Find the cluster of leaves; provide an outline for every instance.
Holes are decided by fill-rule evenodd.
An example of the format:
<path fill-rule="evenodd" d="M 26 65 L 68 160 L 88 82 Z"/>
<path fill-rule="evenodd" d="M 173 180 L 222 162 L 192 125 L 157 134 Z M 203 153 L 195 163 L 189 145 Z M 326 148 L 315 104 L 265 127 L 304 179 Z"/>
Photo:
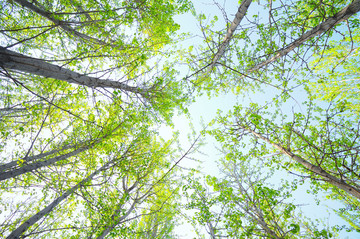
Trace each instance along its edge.
<path fill-rule="evenodd" d="M 346 111 L 350 110 L 357 112 L 349 115 L 351 117 L 358 117 L 360 108 L 359 95 L 359 53 L 360 31 L 356 29 L 346 34 L 341 41 L 332 41 L 327 48 L 319 54 L 313 62 L 312 62 L 314 70 L 315 79 L 318 79 L 317 82 L 310 82 L 310 89 L 313 94 L 313 98 L 323 100 L 337 105 L 341 110 Z"/>
<path fill-rule="evenodd" d="M 211 238 L 227 237 L 234 238 L 331 238 L 337 234 L 337 228 L 328 229 L 330 228 L 317 229 L 323 224 L 319 221 L 317 226 L 309 219 L 301 215 L 297 206 L 289 201 L 293 192 L 297 186 L 296 182 L 291 184 L 283 180 L 277 189 L 269 182 L 274 181 L 271 177 L 275 170 L 265 173 L 263 169 L 264 165 L 260 161 L 248 163 L 249 154 L 241 158 L 237 155 L 233 157 L 228 155 L 220 161 L 223 166 L 222 170 L 223 174 L 221 179 L 213 176 L 207 176 L 203 184 L 200 183 L 202 179 L 189 177 L 188 184 L 184 185 L 183 190 L 189 202 L 185 205 L 187 209 L 195 210 L 194 215 L 191 221 L 198 223 L 193 225 L 197 230 L 199 236 L 205 233 L 200 227 L 205 227 L 207 232 Z"/>

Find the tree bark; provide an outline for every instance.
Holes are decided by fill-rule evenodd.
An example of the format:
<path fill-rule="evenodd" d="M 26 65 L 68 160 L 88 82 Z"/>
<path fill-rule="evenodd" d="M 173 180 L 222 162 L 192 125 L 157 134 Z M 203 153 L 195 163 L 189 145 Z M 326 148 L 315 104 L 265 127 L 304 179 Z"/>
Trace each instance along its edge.
<path fill-rule="evenodd" d="M 55 163 L 66 159 L 76 155 L 90 148 L 93 145 L 87 145 L 89 146 L 82 147 L 69 153 L 49 159 L 45 161 L 39 161 L 31 164 L 27 164 L 17 169 L 13 169 L 13 170 L 1 173 L 0 174 L 0 181 L 1 181 L 21 175 L 41 168 L 47 166 L 51 165 Z"/>
<path fill-rule="evenodd" d="M 0 165 L 0 173 L 3 172 L 5 172 L 5 170 L 15 167 L 19 165 L 19 162 L 24 162 L 28 163 L 32 161 L 40 159 L 48 156 L 54 154 L 61 152 L 61 151 L 73 148 L 76 148 L 76 145 L 67 145 L 59 149 L 52 150 L 44 153 L 43 153 L 32 156 L 30 156 L 22 158 L 22 160 L 15 160 L 11 162 L 4 164 Z"/>
<path fill-rule="evenodd" d="M 286 55 L 297 47 L 298 47 L 305 42 L 329 30 L 338 24 L 346 20 L 350 17 L 356 13 L 360 11 L 360 0 L 355 0 L 350 4 L 344 8 L 332 17 L 329 18 L 317 26 L 310 30 L 306 32 L 302 35 L 296 40 L 282 49 L 278 50 L 276 55 L 254 66 L 246 72 L 249 73 L 256 71 L 269 64 Z"/>
<path fill-rule="evenodd" d="M 244 129 L 252 134 L 256 137 L 263 140 L 268 143 L 270 144 L 277 149 L 282 153 L 288 156 L 300 164 L 308 170 L 320 176 L 329 183 L 338 188 L 344 190 L 344 191 L 358 199 L 360 199 L 360 191 L 356 188 L 346 183 L 345 181 L 341 180 L 334 176 L 330 174 L 320 167 L 315 165 L 311 163 L 299 156 L 286 149 L 280 145 L 277 144 L 272 142 L 267 138 L 260 134 L 250 129 L 245 129 L 244 127 Z"/>
<path fill-rule="evenodd" d="M 50 204 L 39 212 L 33 216 L 31 217 L 23 223 L 8 236 L 7 239 L 18 239 L 26 230 L 37 222 L 46 215 L 48 214 L 58 205 L 64 200 L 78 189 L 87 182 L 89 181 L 95 176 L 102 171 L 103 171 L 113 162 L 111 161 L 95 171 L 90 175 L 86 178 L 71 188 L 67 190 L 64 194 L 57 198 Z"/>
<path fill-rule="evenodd" d="M 80 147 L 73 151 L 66 154 L 55 157 L 49 159 L 44 161 L 40 161 L 30 164 L 26 164 L 22 167 L 5 172 L 1 172 L 16 165 L 18 165 L 18 161 L 13 161 L 7 164 L 0 165 L 0 181 L 15 177 L 22 174 L 27 173 L 40 168 L 51 165 L 55 163 L 66 159 L 76 155 L 91 148 L 95 145 L 101 142 L 105 139 L 112 135 L 112 133 L 116 132 L 122 125 L 121 123 L 118 125 L 108 133 L 93 141 L 80 141 L 79 144 L 84 146 Z M 24 162 L 30 162 L 34 160 L 39 159 L 58 152 L 71 148 L 75 148 L 79 145 L 74 145 L 68 145 L 64 146 L 59 150 L 52 150 L 48 152 L 41 154 L 24 158 Z M 132 186 L 135 187 L 135 185 Z"/>
<path fill-rule="evenodd" d="M 6 108 L 0 108 L 0 115 L 7 114 L 15 112 L 20 112 L 25 111 L 28 109 L 26 108 L 13 108 L 10 107 Z"/>
<path fill-rule="evenodd" d="M 53 64 L 51 64 L 41 59 L 34 58 L 23 55 L 6 49 L 0 46 L 0 67 L 21 72 L 55 79 L 89 87 L 92 88 L 109 88 L 118 89 L 130 92 L 144 96 L 144 94 L 149 90 L 126 85 L 126 84 L 117 81 L 109 80 L 104 80 L 99 78 L 87 76 Z"/>
<path fill-rule="evenodd" d="M 110 44 L 106 42 L 87 35 L 79 32 L 74 29 L 71 27 L 65 24 L 65 22 L 59 20 L 53 17 L 52 13 L 47 11 L 46 11 L 44 7 L 39 7 L 30 2 L 29 2 L 25 0 L 14 0 L 14 2 L 15 2 L 26 8 L 31 10 L 53 22 L 55 25 L 60 27 L 67 32 L 73 35 L 89 41 L 94 42 L 101 45 L 110 45 L 113 47 L 118 47 L 120 46 L 114 44 Z"/>
<path fill-rule="evenodd" d="M 223 55 L 236 29 L 244 17 L 252 1 L 253 0 L 243 0 L 243 1 L 240 6 L 231 25 L 227 31 L 227 33 L 224 38 L 223 40 L 208 69 L 208 73 L 210 72 Z"/>

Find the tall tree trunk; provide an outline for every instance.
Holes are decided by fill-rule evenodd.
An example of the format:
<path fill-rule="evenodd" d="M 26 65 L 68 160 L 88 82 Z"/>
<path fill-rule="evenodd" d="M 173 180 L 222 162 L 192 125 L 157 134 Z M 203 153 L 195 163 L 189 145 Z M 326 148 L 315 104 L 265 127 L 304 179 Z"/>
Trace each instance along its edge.
<path fill-rule="evenodd" d="M 22 112 L 27 110 L 27 108 L 18 108 L 12 107 L 8 107 L 6 108 L 0 108 L 0 116 L 3 115 L 5 115 L 17 112 Z"/>
<path fill-rule="evenodd" d="M 297 155 L 296 155 L 289 150 L 283 147 L 282 146 L 272 142 L 266 137 L 250 129 L 245 129 L 244 127 L 244 129 L 252 134 L 256 137 L 263 140 L 268 143 L 270 144 L 277 149 L 283 154 L 288 156 L 295 161 L 300 164 L 308 170 L 320 176 L 326 181 L 336 187 L 343 190 L 349 194 L 357 198 L 358 199 L 360 199 L 360 190 L 359 190 L 355 187 L 350 185 L 344 181 L 339 179 L 325 171 L 324 169 L 309 162 L 301 157 Z"/>
<path fill-rule="evenodd" d="M 109 80 L 104 80 L 99 78 L 87 76 L 53 64 L 51 64 L 41 59 L 34 58 L 23 55 L 6 49 L 0 46 L 0 67 L 7 69 L 14 70 L 25 73 L 29 73 L 35 75 L 51 78 L 93 88 L 108 88 L 119 89 L 137 94 L 144 96 L 148 90 L 126 85 L 126 84 L 117 81 Z"/>
<path fill-rule="evenodd" d="M 20 160 L 15 160 L 11 162 L 4 164 L 0 165 L 0 173 L 11 168 L 18 166 L 19 164 L 20 163 L 25 162 L 23 163 L 28 163 L 35 160 L 39 160 L 40 159 L 48 156 L 54 154 L 61 152 L 61 151 L 77 147 L 77 145 L 66 145 L 63 147 L 60 148 L 62 149 L 57 149 L 53 150 L 43 153 L 31 156 L 25 157 Z"/>
<path fill-rule="evenodd" d="M 53 22 L 56 26 L 59 26 L 64 30 L 69 33 L 73 35 L 89 41 L 94 42 L 101 45 L 110 45 L 113 47 L 118 47 L 120 46 L 114 44 L 110 44 L 106 42 L 87 35 L 79 32 L 64 23 L 64 22 L 54 18 L 51 12 L 46 11 L 45 7 L 41 6 L 39 7 L 32 3 L 25 0 L 14 0 L 14 3 L 15 2 L 26 8 L 31 10 Z M 39 5 L 38 2 L 37 5 Z"/>
<path fill-rule="evenodd" d="M 217 52 L 214 57 L 209 67 L 208 68 L 208 73 L 210 72 L 223 55 L 236 29 L 242 20 L 245 16 L 248 9 L 252 1 L 253 0 L 243 0 L 243 1 L 238 9 L 238 10 L 233 21 L 226 34 L 222 42 L 219 47 Z"/>
<path fill-rule="evenodd" d="M 338 24 L 346 20 L 350 17 L 356 13 L 360 11 L 360 0 L 354 0 L 353 2 L 333 16 L 327 19 L 323 22 L 317 26 L 310 30 L 306 32 L 302 35 L 296 40 L 282 49 L 278 50 L 276 55 L 254 66 L 246 72 L 249 73 L 256 71 L 269 64 L 286 55 L 297 47 L 298 47 L 305 42 L 329 30 Z"/>
<path fill-rule="evenodd" d="M 69 153 L 52 158 L 49 159 L 44 161 L 40 161 L 30 164 L 26 164 L 20 168 L 11 170 L 6 172 L 0 173 L 0 181 L 1 181 L 21 175 L 44 167 L 47 166 L 51 165 L 55 163 L 66 159 L 85 151 L 93 146 L 95 144 L 92 144 L 75 150 Z"/>
<path fill-rule="evenodd" d="M 33 216 L 31 217 L 23 223 L 8 236 L 7 239 L 18 239 L 26 230 L 52 211 L 53 209 L 69 196 L 72 194 L 83 185 L 92 179 L 99 173 L 102 171 L 106 170 L 108 167 L 113 161 L 110 161 L 95 171 L 90 175 L 80 182 L 71 188 L 69 189 L 63 194 L 54 200 L 54 201 L 39 212 Z"/>
<path fill-rule="evenodd" d="M 51 158 L 47 160 L 43 161 L 39 161 L 31 164 L 27 164 L 27 163 L 56 153 L 64 150 L 72 148 L 75 148 L 79 145 L 68 145 L 64 146 L 59 150 L 52 150 L 48 152 L 41 154 L 24 158 L 25 163 L 22 167 L 10 170 L 11 171 L 4 172 L 5 170 L 18 165 L 18 161 L 13 161 L 7 164 L 0 165 L 0 181 L 15 177 L 22 174 L 27 173 L 40 168 L 51 165 L 55 163 L 66 159 L 76 155 L 87 150 L 91 148 L 95 145 L 101 142 L 110 136 L 118 130 L 122 126 L 122 122 L 109 132 L 95 140 L 89 141 L 80 141 L 79 144 L 84 146 L 80 147 L 73 151 L 66 154 Z"/>
<path fill-rule="evenodd" d="M 207 222 L 207 224 L 209 229 L 209 233 L 211 237 L 211 239 L 216 239 L 216 235 L 215 230 L 217 228 L 214 228 L 210 220 Z"/>

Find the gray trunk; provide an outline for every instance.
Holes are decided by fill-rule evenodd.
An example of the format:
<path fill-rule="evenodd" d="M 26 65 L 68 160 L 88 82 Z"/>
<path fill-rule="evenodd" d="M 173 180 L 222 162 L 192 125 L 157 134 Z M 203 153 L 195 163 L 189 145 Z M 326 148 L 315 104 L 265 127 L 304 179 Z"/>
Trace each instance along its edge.
<path fill-rule="evenodd" d="M 14 2 L 16 2 L 22 6 L 33 11 L 42 16 L 46 18 L 55 24 L 55 25 L 60 27 L 67 32 L 73 35 L 89 41 L 94 42 L 101 45 L 110 45 L 113 47 L 119 47 L 118 45 L 110 44 L 104 41 L 95 38 L 79 32 L 74 29 L 71 27 L 65 24 L 65 22 L 59 20 L 53 17 L 52 13 L 47 11 L 46 11 L 45 7 L 42 6 L 38 3 L 37 3 L 40 7 L 37 6 L 32 3 L 25 0 L 14 0 Z"/>
<path fill-rule="evenodd" d="M 90 148 L 93 145 L 89 145 L 85 147 L 82 147 L 69 153 L 49 159 L 44 161 L 40 161 L 30 164 L 26 164 L 20 168 L 11 170 L 6 172 L 0 173 L 0 181 L 1 181 L 21 175 L 41 168 L 47 166 L 51 165 L 55 163 L 66 159 L 76 155 Z"/>
<path fill-rule="evenodd" d="M 79 183 L 73 187 L 69 189 L 63 194 L 59 197 L 54 200 L 53 202 L 36 214 L 27 220 L 23 223 L 8 236 L 7 239 L 18 239 L 26 230 L 52 211 L 55 207 L 59 204 L 83 185 L 87 182 L 89 181 L 100 172 L 106 169 L 112 162 L 108 162 L 107 164 L 98 169 L 86 178 Z"/>
<path fill-rule="evenodd" d="M 360 199 L 360 191 L 356 188 L 341 180 L 325 171 L 324 169 L 309 162 L 301 157 L 294 154 L 289 150 L 288 150 L 281 146 L 275 143 L 273 143 L 267 138 L 249 129 L 244 129 L 247 131 L 251 133 L 256 137 L 261 139 L 270 144 L 276 148 L 282 153 L 288 156 L 294 160 L 299 163 L 308 170 L 320 176 L 326 181 L 336 187 L 343 190 L 349 194 L 357 198 L 358 199 Z"/>
<path fill-rule="evenodd" d="M 282 49 L 278 50 L 276 55 L 247 70 L 247 74 L 248 73 L 256 71 L 269 64 L 286 55 L 297 47 L 298 47 L 305 42 L 329 30 L 338 24 L 346 20 L 350 17 L 356 13 L 360 11 L 360 0 L 354 0 L 352 3 L 343 9 L 334 16 L 325 20 L 325 21 L 320 24 L 312 29 L 306 32 L 302 35 L 296 40 Z"/>
<path fill-rule="evenodd" d="M 224 38 L 223 41 L 219 47 L 217 52 L 212 61 L 208 69 L 208 73 L 210 72 L 223 55 L 236 29 L 244 17 L 252 1 L 253 0 L 244 0 L 239 7 L 234 19 L 231 25 L 227 31 L 227 33 Z"/>
<path fill-rule="evenodd" d="M 75 84 L 86 86 L 92 88 L 109 88 L 118 89 L 142 95 L 148 91 L 137 87 L 130 86 L 118 81 L 108 80 L 104 80 L 99 78 L 93 77 L 78 73 L 73 71 L 47 62 L 41 59 L 34 58 L 23 55 L 6 49 L 0 46 L 0 66 L 7 69 L 25 73 L 29 73 L 34 75 L 46 77 L 64 81 Z"/>
<path fill-rule="evenodd" d="M 11 168 L 13 168 L 19 165 L 22 161 L 28 163 L 35 160 L 39 160 L 40 159 L 48 156 L 54 154 L 61 152 L 61 151 L 73 148 L 77 148 L 76 147 L 75 145 L 67 145 L 59 149 L 52 150 L 44 153 L 43 153 L 32 156 L 25 157 L 20 161 L 21 160 L 17 160 L 1 165 L 0 166 L 0 173 Z"/>

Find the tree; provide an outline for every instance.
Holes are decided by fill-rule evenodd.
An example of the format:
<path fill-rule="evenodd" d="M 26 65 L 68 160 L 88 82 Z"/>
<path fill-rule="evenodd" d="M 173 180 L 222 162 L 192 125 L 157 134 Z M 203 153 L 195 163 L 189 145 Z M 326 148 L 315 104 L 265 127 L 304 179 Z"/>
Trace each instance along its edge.
<path fill-rule="evenodd" d="M 172 176 L 175 167 L 170 167 L 174 156 L 171 142 L 165 142 L 158 138 L 154 130 L 160 122 L 170 125 L 173 112 L 177 109 L 181 111 L 190 98 L 185 98 L 184 86 L 181 81 L 173 80 L 176 71 L 169 60 L 162 60 L 172 53 L 168 45 L 174 44 L 175 31 L 180 27 L 173 20 L 174 15 L 187 11 L 192 7 L 189 1 L 92 1 L 81 3 L 75 0 L 55 2 L 41 1 L 33 2 L 21 0 L 2 4 L 1 23 L 0 75 L 1 119 L 1 196 L 6 220 L 1 225 L 2 236 L 10 238 L 31 237 L 35 238 L 56 237 L 121 237 L 135 227 L 133 221 L 143 217 L 150 211 L 161 215 L 162 207 L 149 206 L 155 201 L 161 205 L 171 201 L 161 195 L 166 194 L 163 190 L 175 195 L 174 189 L 162 187 Z M 25 205 L 25 212 L 11 209 L 22 206 L 21 195 L 29 195 L 29 207 Z M 9 193 L 20 197 L 6 199 Z M 137 215 L 141 210 L 145 215 Z M 174 217 L 169 213 L 168 219 Z"/>
<path fill-rule="evenodd" d="M 73 1 L 63 1 L 60 5 L 37 2 L 33 3 L 21 0 L 8 5 L 4 8 L 3 17 L 7 19 L 7 23 L 4 27 L 3 36 L 8 42 L 1 50 L 1 64 L 4 69 L 2 75 L 29 90 L 35 79 L 28 81 L 18 75 L 4 70 L 14 70 L 18 73 L 29 73 L 34 76 L 48 77 L 86 86 L 108 97 L 122 96 L 122 100 L 134 100 L 156 110 L 152 114 L 159 114 L 169 122 L 169 116 L 174 108 L 181 107 L 184 101 L 181 82 L 173 81 L 173 75 L 177 72 L 165 62 L 160 62 L 160 58 L 168 56 L 171 52 L 161 55 L 160 48 L 172 43 L 171 37 L 178 28 L 173 19 L 174 14 L 188 11 L 190 4 L 186 1 L 180 1 L 175 3 L 150 1 L 132 4 L 127 1 L 116 1 L 111 4 L 107 2 L 88 2 L 86 6 L 81 6 Z M 25 57 L 28 51 L 36 52 L 40 57 Z M 158 32 L 156 37 L 145 37 L 146 34 L 150 34 L 149 30 Z M 18 52 L 12 51 L 8 48 L 18 46 Z M 113 90 L 101 90 L 96 87 L 109 88 Z M 135 29 L 139 30 L 132 35 L 128 33 Z M 157 14 L 166 8 L 166 14 Z M 150 62 L 159 62 L 155 68 Z M 77 11 L 84 8 L 86 14 Z M 52 54 L 45 53 L 45 49 L 49 50 Z M 57 64 L 52 64 L 47 61 L 52 61 Z M 29 27 L 29 22 L 34 25 Z"/>
<path fill-rule="evenodd" d="M 50 235 L 74 235 L 99 238 L 104 238 L 107 234 L 120 236 L 128 232 L 131 221 L 138 217 L 134 212 L 140 210 L 143 206 L 157 199 L 160 204 L 170 203 L 170 198 L 161 196 L 164 189 L 164 184 L 169 183 L 166 174 L 169 174 L 169 163 L 167 159 L 171 150 L 169 142 L 157 142 L 151 133 L 144 131 L 128 144 L 124 144 L 112 157 L 110 154 L 98 157 L 106 157 L 110 158 L 104 161 L 102 166 L 91 172 L 90 167 L 85 167 L 84 172 L 73 173 L 68 175 L 67 182 L 59 182 L 64 179 L 57 178 L 58 182 L 53 181 L 55 192 L 44 191 L 44 198 L 39 201 L 40 206 L 48 200 L 49 195 L 55 199 L 34 215 L 19 218 L 8 226 L 8 230 L 14 229 L 6 238 L 19 238 L 25 233 L 24 237 L 33 236 L 39 239 L 43 234 Z M 148 212 L 152 213 L 159 213 L 164 209 L 155 207 Z M 64 213 L 72 217 L 60 221 Z M 63 201 L 67 203 L 60 208 L 58 207 Z M 170 195 L 177 194 L 171 188 Z M 57 219 L 52 223 L 48 223 L 51 219 Z"/>
<path fill-rule="evenodd" d="M 212 2 L 220 14 L 203 13 L 188 0 L 91 0 L 84 2 L 76 0 L 38 1 L 14 0 L 1 3 L 0 27 L 0 200 L 1 210 L 0 237 L 19 238 L 174 238 L 183 200 L 187 200 L 186 207 L 196 213 L 185 216 L 201 238 L 220 238 L 331 238 L 343 227 L 323 228 L 315 226 L 316 222 L 302 215 L 292 196 L 297 187 L 308 180 L 312 194 L 324 194 L 327 198 L 341 203 L 344 207 L 334 212 L 346 220 L 353 230 L 359 230 L 359 128 L 357 85 L 358 73 L 358 40 L 360 21 L 355 17 L 360 9 L 360 0 L 285 1 L 259 1 L 241 0 L 231 13 L 224 2 Z M 221 112 L 202 137 L 215 136 L 223 154 L 217 160 L 222 174 L 210 176 L 203 182 L 193 164 L 187 163 L 181 179 L 177 170 L 180 162 L 192 151 L 197 151 L 196 140 L 185 153 L 173 145 L 178 142 L 177 133 L 167 142 L 157 134 L 161 126 L 174 126 L 172 120 L 175 113 L 189 116 L 187 106 L 204 93 L 210 97 L 225 94 L 243 97 L 243 106 L 238 104 L 224 117 Z M 180 26 L 174 18 L 189 12 L 198 20 L 200 30 L 191 41 L 185 51 L 187 34 L 178 33 Z M 300 178 L 290 183 L 284 176 L 285 171 Z M 254 95 L 258 103 L 250 103 Z"/>
<path fill-rule="evenodd" d="M 225 50 L 220 39 L 231 25 L 227 24 L 225 30 L 215 30 L 216 17 L 207 24 L 205 15 L 201 15 L 199 19 L 204 38 L 204 45 L 198 48 L 203 52 L 197 55 L 189 53 L 189 63 L 193 65 L 192 71 L 187 78 L 198 87 L 201 95 L 204 91 L 212 96 L 231 91 L 236 95 L 248 96 L 250 91 L 263 95 L 265 103 L 261 105 L 253 104 L 243 107 L 237 104 L 227 116 L 220 117 L 218 122 L 222 124 L 216 134 L 217 139 L 244 151 L 249 147 L 253 149 L 251 155 L 247 154 L 246 162 L 258 157 L 267 159 L 266 163 L 275 168 L 282 167 L 311 181 L 314 192 L 327 192 L 328 197 L 345 204 L 347 208 L 358 208 L 359 192 L 358 173 L 358 114 L 350 111 L 350 107 L 356 106 L 356 99 L 350 95 L 356 90 L 356 71 L 357 47 L 356 34 L 359 21 L 353 17 L 359 10 L 359 1 L 311 2 L 298 1 L 284 4 L 272 2 L 263 5 L 266 10 L 252 16 L 251 7 L 245 16 L 249 19 L 236 26 L 238 30 L 231 35 L 232 40 Z M 209 63 L 221 48 L 223 58 L 218 58 L 216 63 Z M 229 22 L 224 7 L 222 10 L 225 22 Z M 314 98 L 326 100 L 327 104 L 314 100 Z M 344 80 L 350 82 L 337 87 Z M 211 75 L 206 72 L 211 64 Z M 344 216 L 345 207 L 339 214 Z M 340 43 L 339 38 L 344 39 L 344 43 Z M 335 56 L 336 62 L 330 63 Z M 345 89 L 351 89 L 348 95 Z M 350 218 L 356 218 L 355 212 Z M 291 160 L 285 160 L 288 156 Z"/>
<path fill-rule="evenodd" d="M 222 160 L 222 178 L 211 176 L 206 176 L 206 185 L 199 184 L 199 179 L 189 180 L 189 184 L 184 186 L 185 195 L 189 198 L 185 208 L 196 210 L 192 219 L 193 223 L 205 227 L 207 232 L 212 239 L 225 237 L 234 238 L 331 238 L 337 232 L 329 229 L 320 229 L 312 224 L 311 220 L 302 216 L 298 206 L 291 202 L 292 193 L 296 188 L 298 184 L 285 181 L 278 183 L 279 188 L 275 188 L 269 181 L 273 181 L 272 176 L 275 170 L 264 172 L 264 166 L 261 161 L 254 158 L 251 163 L 245 154 L 240 157 L 240 152 L 234 150 L 228 152 Z"/>
<path fill-rule="evenodd" d="M 69 196 L 86 183 L 93 179 L 98 173 L 104 170 L 108 169 L 108 167 L 110 163 L 108 163 L 94 172 L 77 184 L 68 190 L 63 194 L 59 197 L 55 199 L 52 203 L 36 214 L 24 222 L 7 236 L 7 238 L 19 238 L 28 228 L 32 226 L 46 215 L 50 213 L 53 209 Z"/>
<path fill-rule="evenodd" d="M 239 25 L 228 23 L 226 29 L 216 31 L 213 26 L 218 19 L 216 15 L 209 25 L 205 25 L 206 15 L 201 15 L 199 19 L 204 37 L 204 46 L 199 47 L 202 53 L 198 56 L 190 55 L 188 64 L 193 65 L 192 70 L 187 79 L 210 94 L 217 94 L 231 91 L 240 95 L 245 94 L 251 90 L 263 90 L 263 87 L 270 86 L 287 95 L 297 83 L 287 78 L 291 77 L 292 67 L 305 67 L 312 51 L 319 51 L 327 46 L 327 40 L 335 31 L 342 32 L 339 28 L 344 21 L 351 22 L 356 29 L 357 24 L 356 19 L 350 17 L 356 14 L 360 9 L 359 1 L 354 1 L 346 5 L 344 1 L 312 3 L 308 4 L 301 0 L 288 4 L 272 2 L 263 5 L 262 17 L 258 14 L 253 16 L 253 20 L 248 20 Z M 239 23 L 237 14 L 233 22 Z M 248 6 L 248 2 L 243 0 L 242 4 Z M 225 34 L 224 42 L 219 40 Z M 246 14 L 245 7 L 241 14 Z M 233 44 L 228 44 L 231 37 Z M 207 59 L 217 59 L 212 62 Z M 224 21 L 228 22 L 227 15 Z M 213 77 L 208 73 L 212 71 Z M 224 51 L 225 44 L 228 48 Z M 218 61 L 222 55 L 222 60 Z M 252 16 L 244 16 L 249 18 Z"/>
<path fill-rule="evenodd" d="M 326 110 L 309 104 L 308 114 L 294 113 L 292 120 L 287 122 L 288 117 L 281 115 L 279 111 L 274 113 L 269 112 L 264 108 L 254 105 L 248 109 L 238 106 L 227 116 L 219 118 L 219 122 L 224 126 L 223 130 L 215 130 L 215 135 L 219 141 L 236 149 L 251 147 L 251 154 L 247 160 L 240 152 L 239 156 L 247 161 L 254 157 L 267 159 L 267 164 L 276 168 L 281 167 L 292 172 L 298 171 L 304 179 L 309 179 L 315 192 L 322 191 L 327 194 L 329 198 L 336 199 L 353 208 L 357 208 L 360 196 L 359 183 L 357 139 L 359 137 L 358 126 L 359 122 L 355 119 L 348 118 L 345 113 L 338 108 L 330 106 Z M 229 119 L 234 116 L 234 121 Z"/>
<path fill-rule="evenodd" d="M 169 185 L 165 185 L 161 184 L 160 187 L 156 186 L 155 195 L 150 196 L 148 202 L 148 206 L 143 209 L 141 213 L 141 217 L 133 223 L 133 230 L 126 236 L 129 238 L 134 238 L 139 239 L 144 238 L 149 238 L 153 239 L 158 238 L 162 238 L 166 239 L 175 238 L 174 229 L 176 225 L 179 218 L 176 214 L 176 210 L 181 210 L 177 202 L 179 198 L 177 189 L 172 189 Z M 174 181 L 172 184 L 177 185 Z"/>
<path fill-rule="evenodd" d="M 92 88 L 97 88 L 97 87 L 118 89 L 131 92 L 137 94 L 142 94 L 146 95 L 148 89 L 141 89 L 134 87 L 128 86 L 124 83 L 110 80 L 103 80 L 98 78 L 86 76 L 86 75 L 77 73 L 46 62 L 40 59 L 33 58 L 7 50 L 1 46 L 0 50 L 1 54 L 0 59 L 0 63 L 3 68 L 32 74 L 64 81 L 81 85 Z"/>
<path fill-rule="evenodd" d="M 219 47 L 211 63 L 208 68 L 209 68 L 208 72 L 209 72 L 213 69 L 216 64 L 220 59 L 224 53 L 224 52 L 232 37 L 236 29 L 239 25 L 245 16 L 248 9 L 252 1 L 251 0 L 247 0 L 242 2 L 236 14 L 235 13 L 235 17 L 224 38 L 223 41 Z"/>

